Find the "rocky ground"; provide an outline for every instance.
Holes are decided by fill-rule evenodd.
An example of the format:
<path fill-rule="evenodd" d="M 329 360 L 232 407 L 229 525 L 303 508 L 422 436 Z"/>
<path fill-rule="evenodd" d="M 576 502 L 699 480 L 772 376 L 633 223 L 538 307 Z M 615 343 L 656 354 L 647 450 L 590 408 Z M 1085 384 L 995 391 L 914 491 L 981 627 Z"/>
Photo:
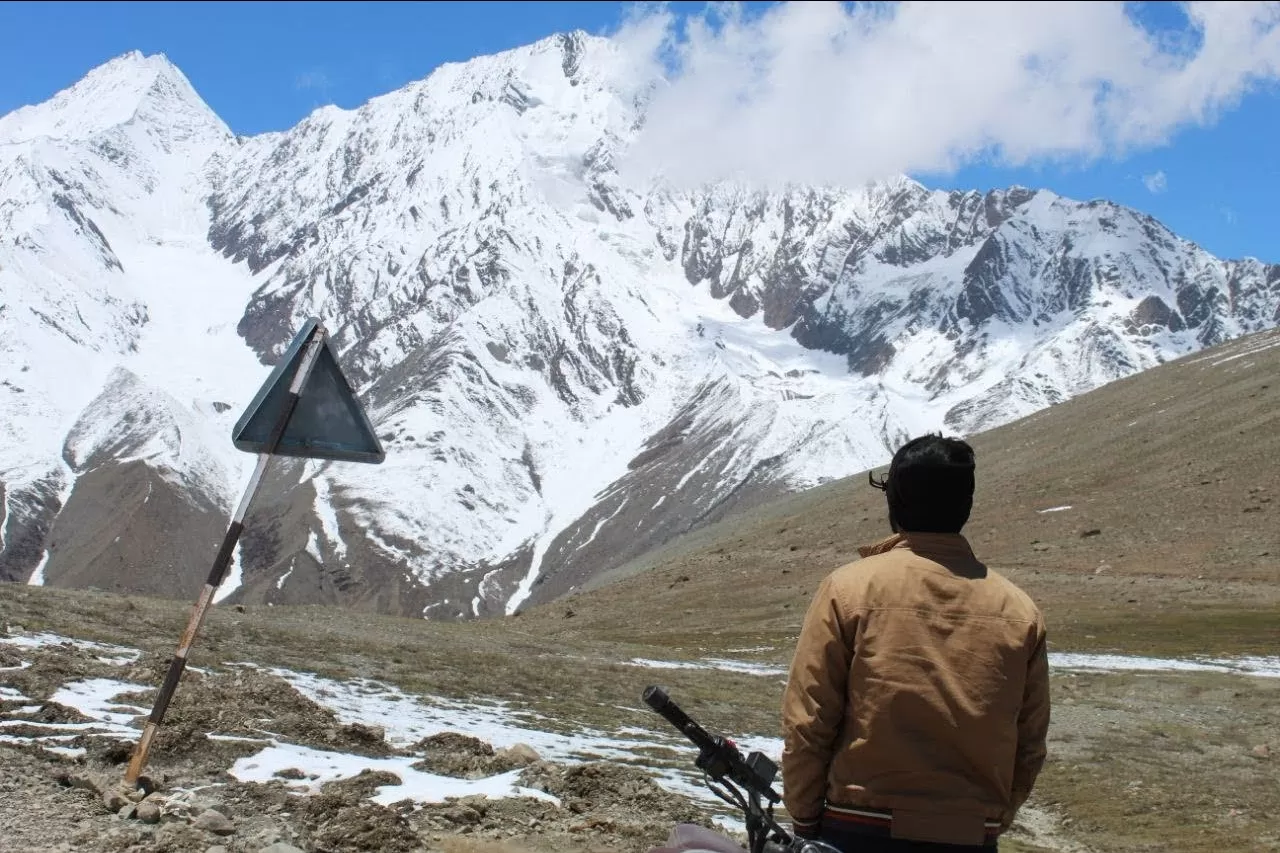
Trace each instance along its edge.
<path fill-rule="evenodd" d="M 588 636 L 591 612 L 446 626 L 318 608 L 215 608 L 208 618 L 147 765 L 155 792 L 141 801 L 119 794 L 117 787 L 187 613 L 184 603 L 0 584 L 0 849 L 22 851 L 185 851 L 224 853 L 429 850 L 447 853 L 644 853 L 681 820 L 710 825 L 732 813 L 696 787 L 691 746 L 638 700 L 645 685 L 659 683 L 707 728 L 777 757 L 777 699 L 791 642 L 787 630 L 757 625 L 749 632 L 706 618 L 703 632 L 645 644 Z M 1116 659 L 1052 653 L 1054 707 L 1048 762 L 1032 800 L 1001 845 L 1002 853 L 1280 852 L 1280 745 L 1274 711 L 1280 701 L 1273 596 L 1223 585 L 1214 598 L 1179 579 L 1140 581 L 1152 609 L 1145 619 L 1101 623 L 1119 579 L 1101 574 L 1086 582 L 1063 577 L 1041 591 L 1073 592 L 1072 642 L 1085 643 L 1095 631 Z"/>
<path fill-rule="evenodd" d="M 663 789 L 641 768 L 606 762 L 559 763 L 542 759 L 533 748 L 521 744 L 498 749 L 476 737 L 446 730 L 408 745 L 392 745 L 379 727 L 340 722 L 332 711 L 306 698 L 283 679 L 251 668 L 187 672 L 153 747 L 145 786 L 130 790 L 123 785 L 123 771 L 134 745 L 126 730 L 140 726 L 155 690 L 118 694 L 89 713 L 58 701 L 69 686 L 115 681 L 157 684 L 164 675 L 164 660 L 146 653 L 124 664 L 109 655 L 116 650 L 43 640 L 40 647 L 0 646 L 5 745 L 0 746 L 0 796 L 8 806 L 0 815 L 4 850 L 199 853 L 258 853 L 449 850 L 632 851 L 660 842 L 675 821 L 709 824 L 706 812 L 687 798 Z M 296 784 L 314 782 L 318 774 L 303 767 L 283 767 L 268 782 L 243 782 L 227 771 L 235 762 L 260 752 L 266 743 L 285 743 L 345 756 L 414 758 L 412 768 L 434 776 L 476 780 L 516 771 L 515 784 L 532 795 L 493 798 L 475 794 L 422 804 L 409 797 L 384 804 L 370 800 L 377 791 L 398 787 L 403 780 L 385 770 L 368 770 L 315 786 L 315 793 L 298 793 Z"/>
<path fill-rule="evenodd" d="M 171 773 L 155 793 L 128 799 L 119 789 L 121 769 L 99 759 L 71 763 L 24 748 L 0 748 L 0 792 L 12 807 L 0 820 L 6 851 L 170 851 L 174 853 L 270 853 L 362 851 L 397 853 L 425 850 L 623 851 L 641 849 L 659 841 L 676 819 L 703 822 L 696 808 L 679 796 L 660 790 L 641 770 L 605 763 L 568 767 L 535 760 L 521 779 L 569 801 L 566 807 L 530 798 L 490 799 L 479 794 L 424 806 L 408 801 L 387 806 L 367 801 L 374 789 L 397 781 L 384 772 L 364 772 L 351 779 L 327 783 L 317 795 L 302 797 L 289 791 L 284 784 L 246 784 L 223 780 L 210 768 L 206 774 Z"/>

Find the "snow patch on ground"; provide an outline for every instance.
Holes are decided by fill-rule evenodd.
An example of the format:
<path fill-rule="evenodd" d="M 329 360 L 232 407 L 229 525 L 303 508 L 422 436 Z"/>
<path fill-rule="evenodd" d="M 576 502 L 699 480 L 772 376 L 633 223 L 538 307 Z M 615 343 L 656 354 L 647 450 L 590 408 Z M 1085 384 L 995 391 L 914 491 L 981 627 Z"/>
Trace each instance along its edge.
<path fill-rule="evenodd" d="M 1189 671 L 1214 672 L 1262 677 L 1280 678 L 1280 656 L 1250 656 L 1227 658 L 1167 659 L 1113 654 L 1049 653 L 1050 668 L 1072 671 L 1105 672 L 1126 671 Z"/>
<path fill-rule="evenodd" d="M 28 697 L 16 690 L 12 688 L 0 685 L 0 701 L 10 702 L 25 701 L 30 701 Z"/>
<path fill-rule="evenodd" d="M 100 654 L 99 661 L 121 664 L 136 662 L 142 654 L 139 650 L 117 645 L 64 637 L 56 634 L 44 632 L 44 633 L 18 635 L 0 638 L 0 643 L 21 648 L 35 649 L 49 646 L 68 645 L 84 650 Z"/>
<path fill-rule="evenodd" d="M 693 763 L 697 750 L 677 732 L 661 730 L 662 722 L 655 716 L 657 731 L 625 726 L 610 733 L 583 728 L 570 733 L 546 730 L 556 722 L 532 713 L 512 709 L 506 702 L 459 702 L 439 697 L 422 697 L 406 694 L 392 686 L 366 680 L 340 682 L 318 676 L 281 669 L 264 669 L 284 679 L 312 701 L 333 711 L 340 721 L 384 727 L 388 743 L 401 748 L 443 731 L 467 734 L 501 748 L 523 743 L 534 748 L 544 759 L 569 763 L 599 760 L 649 763 L 655 746 L 689 757 L 681 766 L 648 766 L 660 786 L 716 808 L 723 803 L 703 786 Z M 326 753 L 328 772 L 341 772 L 353 777 L 365 768 L 380 769 L 380 760 Z M 783 745 L 781 739 L 730 734 L 744 751 L 758 749 L 779 762 Z M 264 761 L 276 772 L 290 766 L 277 764 L 285 758 L 268 748 L 244 761 Z M 393 802 L 406 796 L 402 787 L 379 793 Z M 432 780 L 415 778 L 415 782 L 406 779 L 405 785 L 430 784 Z M 400 776 L 398 769 L 383 767 Z"/>
<path fill-rule="evenodd" d="M 625 663 L 636 666 L 660 669 L 711 669 L 762 676 L 771 676 L 786 675 L 788 671 L 785 667 L 770 666 L 766 664 L 714 658 L 709 658 L 702 661 L 663 661 L 640 658 L 634 658 Z"/>
<path fill-rule="evenodd" d="M 382 806 L 408 799 L 418 802 L 439 803 L 447 798 L 480 795 L 492 798 L 515 797 L 531 797 L 559 804 L 559 800 L 543 792 L 518 785 L 519 770 L 475 780 L 453 778 L 416 770 L 411 765 L 420 760 L 415 757 L 366 758 L 343 753 L 323 751 L 293 744 L 275 743 L 255 755 L 237 760 L 228 773 L 239 781 L 265 783 L 279 780 L 277 772 L 289 769 L 300 770 L 307 778 L 288 782 L 289 787 L 302 793 L 317 794 L 325 783 L 353 777 L 366 770 L 390 772 L 401 780 L 400 785 L 382 785 L 371 799 Z"/>
<path fill-rule="evenodd" d="M 1280 677 L 1280 656 L 1246 656 L 1231 658 L 1166 659 L 1131 655 L 1055 652 L 1049 654 L 1050 668 L 1069 671 L 1110 672 L 1133 671 L 1191 671 L 1214 672 L 1262 677 Z M 709 658 L 701 661 L 667 661 L 639 658 L 625 662 L 630 665 L 658 669 L 713 669 L 765 676 L 787 675 L 787 668 L 748 662 Z"/>
<path fill-rule="evenodd" d="M 34 569 L 28 581 L 28 585 L 37 586 L 43 586 L 45 581 L 44 573 L 49 557 L 49 550 L 44 550 L 40 560 Z"/>
<path fill-rule="evenodd" d="M 0 715 L 0 744 L 34 744 L 52 753 L 73 758 L 86 754 L 84 749 L 58 746 L 63 742 L 72 740 L 78 736 L 108 737 L 117 740 L 136 741 L 141 732 L 129 725 L 137 716 L 147 714 L 147 709 L 115 702 L 120 695 L 148 690 L 147 686 L 109 679 L 98 678 L 66 683 L 49 698 L 48 702 L 72 708 L 93 721 L 50 723 L 27 718 L 43 710 L 44 704 L 26 706 Z M 6 734 L 9 729 L 35 730 L 48 733 L 34 736 L 17 736 Z"/>
<path fill-rule="evenodd" d="M 496 748 L 510 747 L 520 743 L 531 746 L 545 758 L 556 760 L 629 759 L 636 757 L 633 750 L 650 746 L 652 742 L 616 737 L 603 732 L 582 730 L 569 735 L 547 731 L 537 726 L 554 722 L 532 713 L 514 710 L 505 702 L 461 702 L 440 697 L 422 697 L 406 694 L 392 686 L 368 680 L 336 681 L 311 674 L 276 668 L 263 670 L 282 678 L 310 700 L 333 711 L 341 723 L 358 723 L 382 727 L 390 744 L 403 747 L 444 731 L 458 732 L 484 740 Z"/>
<path fill-rule="evenodd" d="M 148 686 L 111 679 L 97 678 L 67 683 L 50 697 L 51 702 L 75 709 L 86 716 L 98 721 L 100 730 L 132 739 L 139 737 L 139 732 L 130 726 L 136 717 L 148 713 L 147 708 L 119 703 L 115 699 L 122 695 L 151 690 Z"/>
<path fill-rule="evenodd" d="M 65 683 L 49 697 L 48 702 L 76 710 L 92 721 L 51 723 L 28 719 L 42 710 L 46 702 L 13 709 L 0 715 L 0 744 L 35 744 L 52 753 L 72 758 L 85 754 L 85 749 L 61 747 L 57 744 L 82 736 L 107 737 L 112 739 L 134 741 L 140 736 L 140 730 L 130 726 L 137 716 L 146 714 L 148 709 L 117 702 L 118 696 L 152 689 L 146 686 L 107 678 L 92 678 Z M 69 638 L 46 632 L 2 637 L 0 643 L 19 650 L 35 650 L 48 647 L 69 646 L 92 653 L 99 662 L 114 666 L 123 666 L 138 661 L 141 651 L 117 645 Z M 0 701 L 36 701 L 0 684 Z M 30 737 L 8 735 L 6 729 L 44 730 L 47 734 Z M 3 668 L 0 672 L 24 670 L 32 665 L 24 659 L 16 666 Z"/>

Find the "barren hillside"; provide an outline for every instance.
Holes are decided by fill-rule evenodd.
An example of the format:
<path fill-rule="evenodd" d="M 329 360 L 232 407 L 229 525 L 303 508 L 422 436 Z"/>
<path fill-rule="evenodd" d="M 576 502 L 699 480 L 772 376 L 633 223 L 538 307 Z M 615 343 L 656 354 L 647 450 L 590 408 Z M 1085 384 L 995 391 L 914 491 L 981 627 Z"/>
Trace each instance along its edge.
<path fill-rule="evenodd" d="M 1043 602 L 1057 644 L 1078 647 L 1119 646 L 1137 631 L 1191 652 L 1199 640 L 1175 627 L 1184 618 L 1209 624 L 1221 610 L 1227 615 L 1215 642 L 1259 650 L 1280 648 L 1280 619 L 1274 618 L 1280 570 L 1280 332 L 1268 331 L 1163 365 L 972 438 L 978 460 L 978 496 L 967 534 L 983 559 L 1013 577 Z M 856 557 L 856 546 L 888 534 L 883 494 L 868 487 L 865 471 L 705 528 L 612 573 L 594 589 L 528 613 L 524 619 L 550 629 L 637 639 L 709 632 L 786 634 L 798 626 L 807 597 L 823 574 Z M 1256 622 L 1235 612 L 1264 607 Z"/>

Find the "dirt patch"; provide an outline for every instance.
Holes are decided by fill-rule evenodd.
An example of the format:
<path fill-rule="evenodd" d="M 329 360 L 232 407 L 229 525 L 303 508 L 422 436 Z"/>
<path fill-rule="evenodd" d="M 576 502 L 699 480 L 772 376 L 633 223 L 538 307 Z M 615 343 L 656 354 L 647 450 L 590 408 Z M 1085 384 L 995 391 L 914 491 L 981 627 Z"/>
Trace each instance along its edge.
<path fill-rule="evenodd" d="M 711 826 L 704 813 L 687 799 L 663 790 L 642 769 L 604 762 L 571 766 L 539 760 L 519 776 L 520 785 L 557 797 L 560 804 L 535 797 L 492 799 L 474 795 L 420 807 L 408 819 L 421 836 L 435 842 L 459 836 L 476 839 L 470 847 L 460 846 L 455 849 L 588 850 L 598 853 L 642 850 L 661 843 L 676 821 Z M 392 806 L 408 813 L 408 803 Z"/>
<path fill-rule="evenodd" d="M 323 787 L 321 794 L 310 799 L 312 803 L 328 801 L 346 805 L 355 805 L 375 794 L 379 788 L 390 785 L 401 785 L 402 779 L 393 773 L 386 771 L 376 771 L 366 770 L 351 778 L 327 783 Z M 330 810 L 327 806 L 320 811 Z"/>
<path fill-rule="evenodd" d="M 53 702 L 44 702 L 39 710 L 25 718 L 34 722 L 50 724 L 69 723 L 86 723 L 93 722 L 92 718 L 87 716 L 76 709 Z"/>
<path fill-rule="evenodd" d="M 565 814 L 552 802 L 530 798 L 517 798 L 493 800 L 480 796 L 472 796 L 451 800 L 442 804 L 426 804 L 410 818 L 421 834 L 433 838 L 451 834 L 473 835 L 497 839 L 537 835 L 544 836 L 549 833 L 565 834 L 570 824 Z"/>
<path fill-rule="evenodd" d="M 1019 812 L 1017 821 L 1010 831 L 1000 838 L 1001 849 L 1009 848 L 1012 853 L 1039 853 L 1043 851 L 1063 853 L 1096 853 L 1091 848 L 1079 842 L 1063 838 L 1062 818 L 1051 811 L 1028 803 Z"/>
<path fill-rule="evenodd" d="M 366 797 L 383 785 L 399 783 L 399 779 L 386 772 L 365 772 L 352 779 L 326 785 L 320 794 L 306 799 L 297 816 L 304 824 L 300 829 L 310 848 L 337 853 L 378 850 L 390 853 L 406 853 L 420 849 L 421 840 L 401 811 L 366 801 Z"/>
<path fill-rule="evenodd" d="M 540 761 L 520 775 L 521 784 L 557 796 L 569 811 L 579 813 L 604 810 L 626 804 L 630 810 L 652 815 L 656 821 L 697 821 L 698 811 L 685 798 L 662 789 L 641 769 L 627 765 L 599 762 L 577 765 L 564 765 Z"/>
<path fill-rule="evenodd" d="M 539 758 L 529 747 L 522 745 L 512 749 L 495 750 L 490 744 L 475 737 L 454 732 L 442 732 L 420 740 L 414 747 L 414 751 L 425 753 L 424 757 L 413 765 L 413 769 L 458 778 L 475 779 L 488 777 L 529 765 Z"/>
<path fill-rule="evenodd" d="M 15 689 L 36 702 L 44 702 L 66 683 L 92 678 L 123 679 L 121 667 L 98 659 L 101 654 L 66 643 L 22 650 L 13 665 L 17 666 L 20 661 L 27 660 L 31 665 L 23 669 L 0 672 L 0 682 Z"/>
<path fill-rule="evenodd" d="M 421 849 L 420 839 L 404 816 L 389 808 L 371 803 L 361 803 L 357 805 L 342 807 L 327 817 L 309 836 L 314 849 L 340 853 L 378 850 L 387 853 L 407 853 Z"/>
<path fill-rule="evenodd" d="M 274 737 L 302 745 L 375 757 L 384 757 L 394 752 L 380 731 L 366 726 L 341 724 L 333 713 L 309 700 L 281 678 L 253 669 L 240 669 L 229 672 L 214 673 L 180 686 L 156 737 L 154 751 L 157 758 L 190 756 L 193 751 L 208 749 L 206 732 L 267 740 Z M 253 743 L 219 741 L 222 750 L 257 750 Z"/>
<path fill-rule="evenodd" d="M 153 653 L 143 652 L 137 660 L 121 668 L 121 679 L 131 682 L 150 686 L 158 688 L 163 683 L 170 667 L 170 657 Z M 186 684 L 190 680 L 197 680 L 203 675 L 199 670 L 188 668 L 184 670 L 181 684 Z"/>
<path fill-rule="evenodd" d="M 673 823 L 692 823 L 709 826 L 705 814 L 688 799 L 664 790 L 643 770 L 627 765 L 601 762 L 573 765 L 538 762 L 520 775 L 521 785 L 551 794 L 560 799 L 562 820 L 568 819 L 568 831 L 602 834 L 640 842 L 637 846 L 662 843 Z"/>
<path fill-rule="evenodd" d="M 92 763 L 108 766 L 116 766 L 126 763 L 131 757 L 135 746 L 133 742 L 124 740 L 117 740 L 104 743 L 99 739 L 95 744 L 88 748 L 88 755 Z"/>

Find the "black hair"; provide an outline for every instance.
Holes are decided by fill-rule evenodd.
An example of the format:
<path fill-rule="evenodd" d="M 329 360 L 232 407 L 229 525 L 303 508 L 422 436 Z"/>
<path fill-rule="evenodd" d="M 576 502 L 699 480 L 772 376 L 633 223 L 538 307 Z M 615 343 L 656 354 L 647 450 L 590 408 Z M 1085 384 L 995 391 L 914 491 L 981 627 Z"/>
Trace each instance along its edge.
<path fill-rule="evenodd" d="M 975 484 L 975 459 L 973 449 L 963 440 L 944 437 L 938 434 L 928 434 L 908 441 L 897 450 L 891 462 L 887 476 L 878 481 L 868 474 L 871 485 L 885 491 L 888 504 L 890 525 L 894 532 L 916 532 L 959 533 L 968 520 L 972 507 Z"/>

